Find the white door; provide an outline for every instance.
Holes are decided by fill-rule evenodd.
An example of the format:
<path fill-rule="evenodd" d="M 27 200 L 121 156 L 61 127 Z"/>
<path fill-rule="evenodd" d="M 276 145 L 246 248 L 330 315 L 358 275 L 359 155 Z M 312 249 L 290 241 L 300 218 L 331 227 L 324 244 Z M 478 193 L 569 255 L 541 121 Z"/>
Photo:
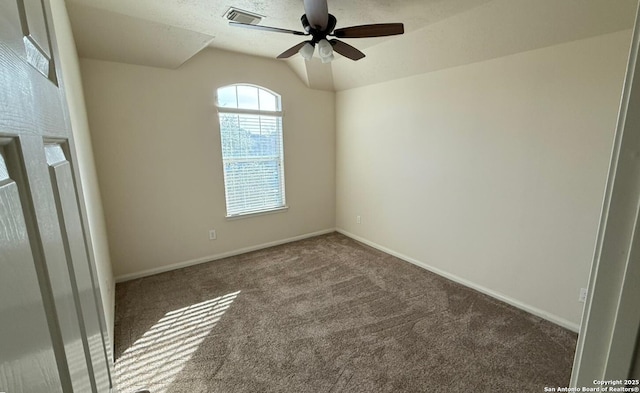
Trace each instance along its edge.
<path fill-rule="evenodd" d="M 78 177 L 63 85 L 57 65 L 57 51 L 55 37 L 50 24 L 51 19 L 48 0 L 0 0 L 0 392 L 15 393 L 47 392 L 108 393 L 112 387 L 104 322 L 94 266 L 90 263 L 86 239 L 85 220 L 81 214 Z"/>

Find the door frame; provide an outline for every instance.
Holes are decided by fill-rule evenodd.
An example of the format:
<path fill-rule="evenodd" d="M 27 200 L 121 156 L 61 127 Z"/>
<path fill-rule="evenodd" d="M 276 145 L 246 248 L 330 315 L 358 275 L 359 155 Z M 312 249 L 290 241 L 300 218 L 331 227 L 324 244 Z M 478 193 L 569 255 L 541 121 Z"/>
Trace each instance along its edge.
<path fill-rule="evenodd" d="M 629 378 L 634 362 L 636 342 L 640 328 L 640 224 L 639 220 L 640 204 L 640 64 L 637 59 L 640 48 L 640 8 L 637 7 L 626 74 L 619 111 L 606 187 L 585 305 L 578 339 L 570 387 L 594 387 L 597 380 L 622 380 Z"/>

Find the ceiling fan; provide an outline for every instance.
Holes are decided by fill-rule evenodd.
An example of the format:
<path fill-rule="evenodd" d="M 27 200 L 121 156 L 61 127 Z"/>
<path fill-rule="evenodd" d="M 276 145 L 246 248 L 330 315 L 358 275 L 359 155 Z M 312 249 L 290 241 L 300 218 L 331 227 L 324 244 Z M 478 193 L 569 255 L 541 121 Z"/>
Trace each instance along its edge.
<path fill-rule="evenodd" d="M 273 27 L 236 22 L 228 22 L 232 26 L 304 36 L 311 36 L 310 40 L 299 43 L 280 54 L 277 58 L 286 59 L 299 52 L 307 61 L 312 58 L 316 46 L 318 46 L 318 53 L 323 63 L 333 61 L 333 51 L 355 61 L 364 58 L 365 54 L 356 48 L 338 39 L 327 39 L 327 37 L 346 38 L 357 38 L 378 37 L 404 34 L 404 27 L 402 23 L 369 24 L 335 29 L 337 21 L 335 17 L 328 12 L 327 0 L 304 0 L 304 6 L 305 14 L 301 15 L 301 20 L 304 32 Z"/>

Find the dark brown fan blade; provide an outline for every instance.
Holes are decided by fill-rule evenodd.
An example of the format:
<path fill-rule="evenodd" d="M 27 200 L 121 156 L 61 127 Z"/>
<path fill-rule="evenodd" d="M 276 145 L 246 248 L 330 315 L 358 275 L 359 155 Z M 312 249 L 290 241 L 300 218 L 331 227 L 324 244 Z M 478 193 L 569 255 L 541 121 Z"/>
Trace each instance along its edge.
<path fill-rule="evenodd" d="M 387 23 L 385 24 L 375 24 L 355 26 L 336 29 L 332 35 L 339 38 L 356 38 L 377 37 L 404 34 L 404 27 L 402 23 Z"/>
<path fill-rule="evenodd" d="M 307 42 L 308 41 L 304 41 L 288 49 L 276 57 L 279 59 L 283 59 L 288 58 L 296 54 Z"/>
<path fill-rule="evenodd" d="M 258 25 L 256 25 L 230 21 L 229 24 L 231 26 L 241 27 L 246 28 L 259 30 L 275 32 L 291 34 L 298 35 L 307 35 L 306 33 L 292 30 L 273 27 Z"/>
<path fill-rule="evenodd" d="M 333 47 L 334 51 L 352 60 L 356 61 L 365 57 L 365 54 L 360 51 L 356 48 L 346 43 L 335 39 L 329 41 Z"/>

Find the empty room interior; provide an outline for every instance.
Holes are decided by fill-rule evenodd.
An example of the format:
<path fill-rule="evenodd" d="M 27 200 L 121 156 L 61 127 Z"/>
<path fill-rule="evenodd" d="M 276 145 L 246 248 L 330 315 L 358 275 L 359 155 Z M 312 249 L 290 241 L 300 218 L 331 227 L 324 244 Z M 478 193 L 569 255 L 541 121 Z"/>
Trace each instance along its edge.
<path fill-rule="evenodd" d="M 640 157 L 638 152 L 625 154 L 623 130 L 632 129 L 633 97 L 637 0 L 406 0 L 151 1 L 53 0 L 45 8 L 55 32 L 60 84 L 66 95 L 88 256 L 95 273 L 108 377 L 102 382 L 86 348 L 92 392 L 233 392 L 558 391 L 570 387 L 638 389 L 638 320 L 640 305 L 634 214 L 612 214 L 628 194 L 637 208 L 637 189 L 624 193 L 617 157 Z M 0 392 L 11 378 L 0 375 Z"/>

